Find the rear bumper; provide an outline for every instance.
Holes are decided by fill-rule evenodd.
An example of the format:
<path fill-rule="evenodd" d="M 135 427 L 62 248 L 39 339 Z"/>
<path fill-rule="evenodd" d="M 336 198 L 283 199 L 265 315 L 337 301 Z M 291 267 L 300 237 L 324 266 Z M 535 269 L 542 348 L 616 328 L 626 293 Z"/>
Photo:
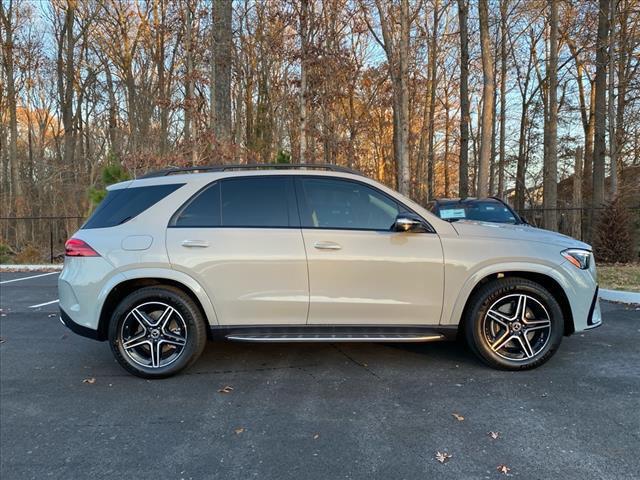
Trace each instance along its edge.
<path fill-rule="evenodd" d="M 77 323 L 73 321 L 69 315 L 60 307 L 60 319 L 61 323 L 75 333 L 82 336 L 95 340 L 100 341 L 105 340 L 100 335 L 98 331 L 84 326 Z"/>

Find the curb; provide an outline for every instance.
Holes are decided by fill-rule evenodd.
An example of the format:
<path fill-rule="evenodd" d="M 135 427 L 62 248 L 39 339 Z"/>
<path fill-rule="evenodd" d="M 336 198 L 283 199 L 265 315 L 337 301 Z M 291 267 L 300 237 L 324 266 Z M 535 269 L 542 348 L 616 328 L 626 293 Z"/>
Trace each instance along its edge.
<path fill-rule="evenodd" d="M 640 293 L 615 290 L 599 289 L 599 298 L 603 300 L 628 304 L 640 304 Z"/>
<path fill-rule="evenodd" d="M 53 271 L 62 270 L 63 264 L 33 264 L 29 265 L 11 264 L 2 264 L 0 267 L 0 272 L 20 272 L 43 271 Z"/>

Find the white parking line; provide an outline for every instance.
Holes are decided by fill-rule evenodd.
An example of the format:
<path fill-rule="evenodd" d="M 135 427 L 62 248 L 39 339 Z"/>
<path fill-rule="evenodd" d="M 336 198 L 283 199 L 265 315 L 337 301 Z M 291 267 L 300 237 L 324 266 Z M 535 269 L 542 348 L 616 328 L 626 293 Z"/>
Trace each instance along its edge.
<path fill-rule="evenodd" d="M 37 308 L 48 305 L 54 304 L 59 302 L 59 298 L 55 300 L 51 301 L 35 305 L 30 306 L 27 308 Z"/>
<path fill-rule="evenodd" d="M 32 276 L 19 278 L 10 280 L 2 281 L 1 280 L 0 284 L 4 284 L 26 280 L 51 275 L 58 275 L 61 273 L 59 272 L 48 272 L 50 273 L 46 273 Z"/>

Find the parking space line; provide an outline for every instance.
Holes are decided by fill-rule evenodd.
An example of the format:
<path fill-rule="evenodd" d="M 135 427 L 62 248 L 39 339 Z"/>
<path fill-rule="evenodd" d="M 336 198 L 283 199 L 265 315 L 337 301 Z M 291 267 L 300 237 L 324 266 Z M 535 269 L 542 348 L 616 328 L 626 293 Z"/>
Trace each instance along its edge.
<path fill-rule="evenodd" d="M 53 275 L 55 274 L 59 276 L 60 272 L 48 272 L 50 273 L 46 273 L 27 277 L 25 277 L 14 279 L 4 281 L 0 281 L 0 285 L 25 280 L 42 277 L 44 276 Z"/>
<path fill-rule="evenodd" d="M 55 300 L 51 301 L 35 305 L 30 306 L 27 308 L 37 308 L 48 305 L 54 304 L 59 302 L 59 298 Z"/>

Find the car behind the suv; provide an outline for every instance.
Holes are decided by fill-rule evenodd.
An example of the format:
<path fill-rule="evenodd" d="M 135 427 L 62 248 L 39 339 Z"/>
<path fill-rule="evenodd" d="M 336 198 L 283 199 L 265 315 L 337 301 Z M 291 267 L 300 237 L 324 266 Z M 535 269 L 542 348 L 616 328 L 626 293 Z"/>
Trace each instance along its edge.
<path fill-rule="evenodd" d="M 131 373 L 148 378 L 169 376 L 192 364 L 203 351 L 208 336 L 248 342 L 367 341 L 390 342 L 429 342 L 464 336 L 474 352 L 492 367 L 517 370 L 535 367 L 547 361 L 558 348 L 563 336 L 598 326 L 601 322 L 593 257 L 589 246 L 569 237 L 529 227 L 462 221 L 451 223 L 440 219 L 407 198 L 364 176 L 333 165 L 248 165 L 169 169 L 109 187 L 108 195 L 78 232 L 67 242 L 65 263 L 59 282 L 61 321 L 76 333 L 99 340 L 108 340 L 118 362 Z"/>

